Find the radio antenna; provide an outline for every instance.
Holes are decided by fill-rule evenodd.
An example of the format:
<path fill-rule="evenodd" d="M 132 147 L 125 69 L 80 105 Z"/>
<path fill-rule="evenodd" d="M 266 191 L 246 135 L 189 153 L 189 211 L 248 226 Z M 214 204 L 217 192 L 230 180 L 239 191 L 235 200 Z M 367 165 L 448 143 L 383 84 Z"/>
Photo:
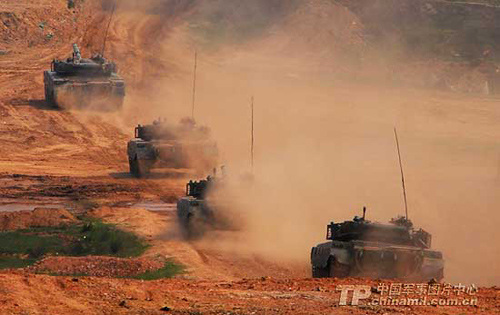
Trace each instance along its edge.
<path fill-rule="evenodd" d="M 195 105 L 196 89 L 197 70 L 197 51 L 195 51 L 194 62 L 193 82 L 192 99 L 192 119 L 194 120 Z"/>
<path fill-rule="evenodd" d="M 396 128 L 394 126 L 394 131 L 397 149 L 399 161 L 400 170 L 401 172 L 402 186 L 404 199 L 405 209 L 405 215 L 407 221 L 409 219 L 408 214 L 407 196 L 406 195 L 405 182 L 403 169 L 401 156 L 399 143 L 398 138 L 398 136 Z"/>
<path fill-rule="evenodd" d="M 113 3 L 113 5 L 111 15 L 109 20 L 107 26 L 104 39 L 103 45 L 101 53 L 101 56 L 104 57 L 104 56 L 106 45 L 108 34 L 112 19 L 114 15 L 116 7 L 116 0 Z"/>
<path fill-rule="evenodd" d="M 254 98 L 252 95 L 251 100 L 251 153 L 251 169 L 253 175 L 254 165 Z"/>

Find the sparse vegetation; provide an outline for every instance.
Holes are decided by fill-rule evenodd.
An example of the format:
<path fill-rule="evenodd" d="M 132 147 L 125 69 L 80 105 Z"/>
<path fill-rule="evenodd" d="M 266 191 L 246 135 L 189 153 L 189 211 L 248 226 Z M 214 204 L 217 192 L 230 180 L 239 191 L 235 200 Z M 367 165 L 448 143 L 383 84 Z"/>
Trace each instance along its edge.
<path fill-rule="evenodd" d="M 138 275 L 134 277 L 135 279 L 148 280 L 155 280 L 165 278 L 171 278 L 176 275 L 184 272 L 185 267 L 170 260 L 165 263 L 164 267 L 161 268 L 153 271 L 149 271 Z"/>

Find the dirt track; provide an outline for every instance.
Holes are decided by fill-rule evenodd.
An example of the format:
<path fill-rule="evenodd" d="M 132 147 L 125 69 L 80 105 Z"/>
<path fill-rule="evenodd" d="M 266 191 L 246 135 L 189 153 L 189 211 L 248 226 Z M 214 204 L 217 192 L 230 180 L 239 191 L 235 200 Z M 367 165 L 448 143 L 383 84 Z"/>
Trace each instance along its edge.
<path fill-rule="evenodd" d="M 481 294 L 482 306 L 478 308 L 462 307 L 337 307 L 339 294 L 336 290 L 337 286 L 347 282 L 345 281 L 301 279 L 281 280 L 265 278 L 252 280 L 226 281 L 206 281 L 168 280 L 148 282 L 125 280 L 93 278 L 80 278 L 74 281 L 67 277 L 55 277 L 35 275 L 9 274 L 0 273 L 0 289 L 3 296 L 0 302 L 4 311 L 13 314 L 21 314 L 23 310 L 29 310 L 32 314 L 84 312 L 88 314 L 252 314 L 401 314 L 494 314 L 498 312 L 498 289 L 484 290 Z M 167 306 L 171 311 L 160 311 Z M 349 281 L 350 285 L 360 281 Z M 375 281 L 371 285 L 378 285 Z"/>
<path fill-rule="evenodd" d="M 115 58 L 130 88 L 124 111 L 117 115 L 59 111 L 50 108 L 44 103 L 42 74 L 53 58 L 67 56 L 72 42 L 78 42 L 86 50 L 96 50 L 102 43 L 102 28 L 107 17 L 95 3 L 67 11 L 65 0 L 13 1 L 0 1 L 2 36 L 0 43 L 0 153 L 0 191 L 2 203 L 27 204 L 61 204 L 80 212 L 96 206 L 92 214 L 145 237 L 153 244 L 144 257 L 173 257 L 188 267 L 187 278 L 152 282 L 88 277 L 77 279 L 12 272 L 0 272 L 0 313 L 73 313 L 163 313 L 158 309 L 168 305 L 176 314 L 213 313 L 366 314 L 402 313 L 491 314 L 500 312 L 498 289 L 480 290 L 478 309 L 459 307 L 434 308 L 430 307 L 338 308 L 336 284 L 367 283 L 362 280 L 313 280 L 308 278 L 307 249 L 313 241 L 321 241 L 324 225 L 333 215 L 325 209 L 334 205 L 315 202 L 329 195 L 337 207 L 352 208 L 346 199 L 369 201 L 374 208 L 400 207 L 397 171 L 376 159 L 392 162 L 392 141 L 385 139 L 384 128 L 391 131 L 395 121 L 399 122 L 403 133 L 414 146 L 405 152 L 413 158 L 409 173 L 415 208 L 430 210 L 414 214 L 418 221 L 427 223 L 435 231 L 436 247 L 447 248 L 455 281 L 464 264 L 477 271 L 479 265 L 492 264 L 491 284 L 498 280 L 495 256 L 489 251 L 484 264 L 472 259 L 462 262 L 458 243 L 467 241 L 455 231 L 462 221 L 473 222 L 471 212 L 461 210 L 454 216 L 453 207 L 464 206 L 453 198 L 475 190 L 476 185 L 495 182 L 491 173 L 497 166 L 496 139 L 500 134 L 497 125 L 499 115 L 496 100 L 434 92 L 430 93 L 418 91 L 381 93 L 377 88 L 346 84 L 337 79 L 315 85 L 313 78 L 328 64 L 327 73 L 342 78 L 348 70 L 334 56 L 364 48 L 358 20 L 351 14 L 330 6 L 306 6 L 284 20 L 261 41 L 252 40 L 235 53 L 232 46 L 202 57 L 199 94 L 204 101 L 199 113 L 213 128 L 223 148 L 235 150 L 226 155 L 243 161 L 247 155 L 246 140 L 246 119 L 237 105 L 257 90 L 260 94 L 257 101 L 277 104 L 260 110 L 258 138 L 268 141 L 261 145 L 257 160 L 270 177 L 290 180 L 286 187 L 260 199 L 266 220 L 261 224 L 274 232 L 252 239 L 263 247 L 273 239 L 290 237 L 281 250 L 292 243 L 293 258 L 299 255 L 305 259 L 277 259 L 266 252 L 239 249 L 241 235 L 230 232 L 215 233 L 203 242 L 188 243 L 179 237 L 174 212 L 157 213 L 133 207 L 141 200 L 170 204 L 183 194 L 187 175 L 180 171 L 158 171 L 148 180 L 136 180 L 129 177 L 125 149 L 134 124 L 174 112 L 178 117 L 185 111 L 177 103 L 189 103 L 190 94 L 182 92 L 190 81 L 192 40 L 183 37 L 187 25 L 181 18 L 191 10 L 185 7 L 178 16 L 165 17 L 125 10 L 118 13 L 111 26 L 108 54 Z M 492 189 L 481 191 L 484 202 L 474 202 L 467 198 L 463 204 L 473 209 L 484 209 L 497 203 Z M 312 228 L 287 229 L 277 224 L 286 214 L 292 223 L 315 223 Z M 311 222 L 291 211 L 306 207 L 322 210 Z M 334 52 L 321 50 L 323 43 L 334 40 L 350 44 L 332 47 Z M 316 167 L 296 168 L 310 158 L 304 151 L 314 154 Z M 285 35 L 294 32 L 303 39 L 312 33 L 318 36 L 298 43 Z M 333 15 L 340 24 L 326 30 L 320 26 Z M 272 55 L 287 51 L 283 58 L 261 57 L 260 50 Z M 302 136 L 296 144 L 288 137 L 298 129 Z M 324 167 L 354 161 L 355 165 L 330 169 Z M 357 178 L 354 191 L 346 188 L 345 181 Z M 482 240 L 496 237 L 490 225 Z M 442 186 L 451 187 L 445 197 L 436 192 Z M 485 280 L 483 276 L 471 274 L 465 281 Z M 375 166 L 371 168 L 360 156 L 370 156 Z M 336 140 L 322 138 L 325 133 L 336 134 Z M 390 211 L 384 210 L 373 216 L 384 218 Z M 315 46 L 314 53 L 308 53 L 305 43 Z M 284 174 L 297 173 L 298 183 Z M 281 180 L 265 182 L 271 186 L 280 186 Z M 298 62 L 293 58 L 304 55 L 308 62 Z M 444 219 L 449 220 L 450 228 L 442 229 Z M 277 193 L 288 197 L 289 201 L 276 198 Z M 315 191 L 303 190 L 304 182 Z M 257 68 L 255 73 L 247 74 L 249 67 Z M 317 185 L 335 188 L 333 193 Z M 268 213 L 270 209 L 280 209 L 282 213 Z M 305 195 L 297 201 L 297 190 Z M 483 230 L 474 225 L 472 230 L 477 233 Z M 344 23 L 350 27 L 337 32 Z M 170 107 L 166 107 L 163 98 L 168 98 Z M 463 256 L 472 257 L 471 248 Z M 390 185 L 382 180 L 391 176 Z M 340 106 L 332 110 L 332 102 Z"/>

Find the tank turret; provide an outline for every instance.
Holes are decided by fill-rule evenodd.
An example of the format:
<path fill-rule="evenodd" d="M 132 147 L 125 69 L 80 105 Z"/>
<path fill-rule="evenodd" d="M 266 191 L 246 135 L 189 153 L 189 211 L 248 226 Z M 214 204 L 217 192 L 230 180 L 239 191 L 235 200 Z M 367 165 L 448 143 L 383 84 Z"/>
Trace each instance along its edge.
<path fill-rule="evenodd" d="M 149 125 L 138 125 L 135 129 L 135 138 L 145 140 L 143 141 L 162 140 L 174 140 L 175 136 L 173 130 L 167 125 L 166 120 L 159 119 L 154 121 Z"/>
<path fill-rule="evenodd" d="M 99 54 L 96 54 L 90 58 L 86 59 L 81 57 L 81 53 L 77 45 L 78 44 L 73 44 L 73 52 L 72 57 L 63 61 L 55 59 L 52 63 L 52 71 L 53 71 L 62 76 L 78 76 L 76 75 L 91 77 L 111 77 L 117 70 L 116 64 L 107 60 Z"/>
<path fill-rule="evenodd" d="M 422 248 L 431 248 L 431 235 L 422 229 L 414 230 L 412 222 L 404 217 L 393 218 L 389 224 L 385 224 L 369 221 L 362 217 L 355 216 L 353 220 L 340 223 L 331 222 L 327 227 L 327 240 L 344 241 L 354 241 L 356 240 L 378 242 L 385 242 L 394 244 L 421 247 Z"/>
<path fill-rule="evenodd" d="M 186 196 L 188 196 L 200 199 L 204 199 L 212 181 L 212 178 L 208 175 L 207 179 L 198 181 L 189 181 L 186 186 Z"/>

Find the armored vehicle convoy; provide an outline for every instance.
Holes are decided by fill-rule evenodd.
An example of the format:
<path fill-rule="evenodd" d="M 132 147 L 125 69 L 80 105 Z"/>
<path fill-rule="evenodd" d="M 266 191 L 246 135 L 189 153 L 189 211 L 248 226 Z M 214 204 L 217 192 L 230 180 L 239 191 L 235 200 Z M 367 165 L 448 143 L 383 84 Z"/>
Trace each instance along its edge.
<path fill-rule="evenodd" d="M 147 175 L 153 167 L 180 168 L 193 168 L 203 172 L 211 169 L 216 165 L 218 153 L 217 146 L 209 137 L 208 129 L 203 127 L 198 127 L 192 119 L 183 119 L 178 126 L 169 125 L 165 120 L 156 120 L 150 125 L 138 125 L 135 129 L 135 137 L 128 142 L 127 151 L 129 160 L 130 172 L 134 177 L 141 177 Z"/>
<path fill-rule="evenodd" d="M 117 66 L 112 62 L 107 61 L 104 57 L 98 54 L 88 59 L 82 58 L 79 48 L 74 43 L 72 57 L 63 61 L 59 60 L 53 60 L 51 66 L 51 70 L 44 72 L 45 97 L 47 103 L 60 108 L 67 108 L 105 110 L 116 110 L 121 108 L 125 94 L 125 82 L 117 73 Z"/>
<path fill-rule="evenodd" d="M 438 281 L 443 278 L 444 263 L 441 252 L 431 249 L 431 234 L 421 229 L 415 230 L 411 221 L 403 217 L 392 219 L 389 224 L 384 224 L 365 220 L 365 208 L 362 217 L 355 216 L 353 220 L 340 223 L 330 223 L 327 227 L 327 236 L 328 242 L 320 244 L 311 249 L 311 260 L 313 277 L 352 277 L 393 278 L 421 281 L 433 279 Z"/>

